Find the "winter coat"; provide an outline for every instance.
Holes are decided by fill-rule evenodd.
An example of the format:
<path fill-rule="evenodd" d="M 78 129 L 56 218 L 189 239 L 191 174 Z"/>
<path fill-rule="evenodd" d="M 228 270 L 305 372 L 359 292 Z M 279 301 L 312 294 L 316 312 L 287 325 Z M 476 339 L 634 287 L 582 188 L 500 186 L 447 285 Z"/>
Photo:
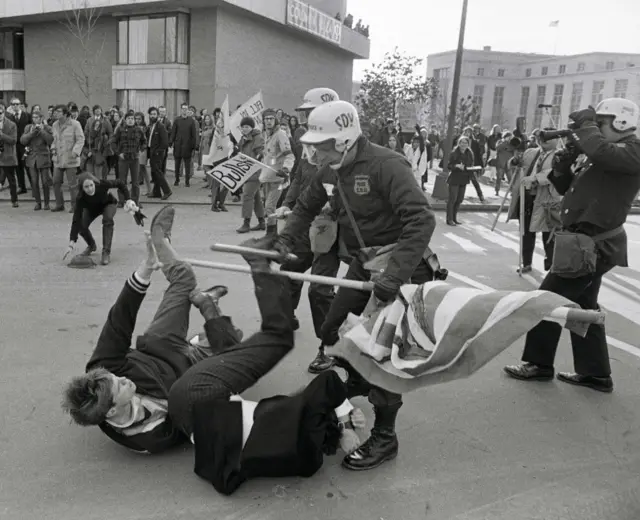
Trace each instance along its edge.
<path fill-rule="evenodd" d="M 79 122 L 68 117 L 61 126 L 60 121 L 56 121 L 52 127 L 54 139 L 52 149 L 54 154 L 53 159 L 55 167 L 66 169 L 67 168 L 76 168 L 80 166 L 81 159 L 80 158 L 85 142 L 84 132 Z"/>
<path fill-rule="evenodd" d="M 507 169 L 508 165 L 508 161 L 513 157 L 515 152 L 515 148 L 506 140 L 502 140 L 497 144 L 496 149 L 496 168 L 503 171 Z"/>
<path fill-rule="evenodd" d="M 198 138 L 199 133 L 196 121 L 190 117 L 179 117 L 174 120 L 172 127 L 169 141 L 172 148 L 173 146 L 173 155 L 177 158 L 188 158 L 192 157 L 193 153 L 198 147 L 199 143 Z"/>
<path fill-rule="evenodd" d="M 287 167 L 290 173 L 293 169 L 295 158 L 291 147 L 290 140 L 282 129 L 277 124 L 271 132 L 266 130 L 262 133 L 265 144 L 264 163 L 274 171 L 263 172 L 262 182 L 269 183 L 280 183 L 284 181 L 275 174 Z"/>
<path fill-rule="evenodd" d="M 254 128 L 248 136 L 243 135 L 240 140 L 238 147 L 240 153 L 261 161 L 263 157 L 265 148 L 264 139 L 260 130 Z M 245 182 L 258 182 L 261 171 L 258 171 Z"/>
<path fill-rule="evenodd" d="M 450 173 L 447 179 L 447 183 L 450 185 L 465 185 L 469 183 L 471 178 L 471 172 L 456 167 L 456 165 L 461 164 L 467 167 L 471 167 L 474 166 L 474 155 L 470 148 L 466 148 L 464 154 L 460 148 L 456 147 L 451 154 L 448 162 L 448 166 L 450 170 Z"/>
<path fill-rule="evenodd" d="M 562 227 L 561 216 L 562 197 L 548 179 L 548 175 L 552 172 L 553 159 L 555 155 L 555 150 L 547 153 L 543 152 L 537 162 L 531 174 L 536 180 L 536 182 L 531 191 L 535 198 L 533 204 L 531 221 L 529 231 L 536 233 L 539 232 L 549 232 Z"/>
<path fill-rule="evenodd" d="M 85 130 L 85 147 L 87 152 L 91 152 L 94 165 L 100 165 L 104 164 L 107 157 L 113 154 L 110 144 L 110 139 L 113 133 L 109 120 L 103 117 L 99 120 L 93 117 L 88 120 Z M 100 127 L 95 130 L 95 123 L 100 120 Z"/>
<path fill-rule="evenodd" d="M 5 116 L 5 118 L 0 129 L 0 142 L 1 140 L 3 145 L 2 153 L 0 153 L 0 166 L 17 166 L 17 153 L 16 149 L 17 137 L 17 125 Z"/>
<path fill-rule="evenodd" d="M 52 127 L 45 125 L 39 130 L 32 124 L 28 124 L 24 133 L 20 139 L 21 143 L 29 150 L 25 163 L 28 168 L 36 168 L 40 169 L 51 168 L 52 164 L 51 160 L 50 147 L 53 141 Z"/>

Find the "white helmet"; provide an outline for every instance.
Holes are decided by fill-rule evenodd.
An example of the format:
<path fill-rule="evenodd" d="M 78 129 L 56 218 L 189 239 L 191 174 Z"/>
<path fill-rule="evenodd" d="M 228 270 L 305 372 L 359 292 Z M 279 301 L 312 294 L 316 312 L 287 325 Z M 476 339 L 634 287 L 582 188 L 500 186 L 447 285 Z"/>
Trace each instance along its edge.
<path fill-rule="evenodd" d="M 333 101 L 321 105 L 312 111 L 309 117 L 308 124 L 309 129 L 300 139 L 304 149 L 304 157 L 313 165 L 317 165 L 316 156 L 316 145 L 330 141 L 334 142 L 335 151 L 343 154 L 342 160 L 337 164 L 330 165 L 334 169 L 339 169 L 342 165 L 348 151 L 354 147 L 362 133 L 357 110 L 353 105 L 345 101 Z"/>
<path fill-rule="evenodd" d="M 602 116 L 613 116 L 612 126 L 616 131 L 621 132 L 636 129 L 640 112 L 639 107 L 633 102 L 627 99 L 621 98 L 610 98 L 602 101 L 596 106 L 596 114 Z"/>
<path fill-rule="evenodd" d="M 337 93 L 329 88 L 322 87 L 308 90 L 303 99 L 303 104 L 296 109 L 297 111 L 312 110 L 321 105 L 328 102 L 335 101 L 340 99 Z"/>

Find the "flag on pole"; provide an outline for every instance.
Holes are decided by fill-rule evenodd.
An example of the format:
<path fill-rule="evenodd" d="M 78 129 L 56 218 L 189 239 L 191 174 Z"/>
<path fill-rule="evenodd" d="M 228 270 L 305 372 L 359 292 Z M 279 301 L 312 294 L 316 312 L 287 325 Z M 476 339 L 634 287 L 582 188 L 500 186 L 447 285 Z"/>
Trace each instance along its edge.
<path fill-rule="evenodd" d="M 344 359 L 371 384 L 396 393 L 405 393 L 425 386 L 468 377 L 511 345 L 554 311 L 562 307 L 579 307 L 562 296 L 546 291 L 484 291 L 476 289 L 455 287 L 440 280 L 419 285 L 404 285 L 395 302 L 367 317 L 349 316 L 341 328 L 341 339 L 332 347 L 326 349 L 326 354 Z M 564 320 L 565 327 L 581 335 L 585 335 L 587 326 Z"/>
<path fill-rule="evenodd" d="M 549 27 L 551 27 L 555 28 L 559 27 L 559 20 L 555 20 L 557 21 L 551 21 L 549 25 Z"/>

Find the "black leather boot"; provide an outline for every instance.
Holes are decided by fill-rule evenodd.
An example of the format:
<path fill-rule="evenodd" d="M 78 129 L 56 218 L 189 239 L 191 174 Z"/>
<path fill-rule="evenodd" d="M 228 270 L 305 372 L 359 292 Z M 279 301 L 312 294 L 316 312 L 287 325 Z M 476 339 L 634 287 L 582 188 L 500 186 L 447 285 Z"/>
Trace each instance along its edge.
<path fill-rule="evenodd" d="M 362 471 L 376 468 L 385 462 L 394 459 L 398 453 L 398 442 L 395 430 L 395 424 L 397 415 L 402 403 L 398 403 L 393 405 L 384 407 L 374 407 L 375 419 L 374 426 L 368 439 L 356 450 L 344 458 L 342 464 L 345 468 L 356 471 Z"/>
<path fill-rule="evenodd" d="M 328 370 L 334 366 L 335 362 L 334 358 L 326 355 L 324 345 L 321 345 L 316 356 L 313 360 L 308 367 L 308 371 L 313 374 L 318 374 L 327 370 Z"/>
<path fill-rule="evenodd" d="M 266 226 L 265 219 L 263 218 L 258 218 L 258 223 L 257 225 L 250 228 L 250 231 L 262 231 L 266 230 Z"/>
<path fill-rule="evenodd" d="M 110 255 L 113 237 L 114 229 L 113 223 L 112 225 L 103 225 L 102 234 L 103 232 L 103 248 L 101 258 L 101 265 L 109 265 L 110 261 Z"/>

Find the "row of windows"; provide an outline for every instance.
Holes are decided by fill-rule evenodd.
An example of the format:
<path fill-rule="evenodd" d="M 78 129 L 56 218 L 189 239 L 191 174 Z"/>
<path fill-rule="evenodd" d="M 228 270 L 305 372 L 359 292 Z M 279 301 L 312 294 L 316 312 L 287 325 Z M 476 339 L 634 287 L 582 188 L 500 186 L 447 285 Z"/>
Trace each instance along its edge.
<path fill-rule="evenodd" d="M 566 74 L 567 70 L 566 64 L 558 65 L 558 74 L 561 75 Z M 611 61 L 607 61 L 604 68 L 608 71 L 613 70 L 615 66 L 615 62 Z M 576 72 L 584 72 L 586 67 L 585 62 L 579 62 L 577 65 Z M 541 76 L 547 76 L 549 73 L 549 66 L 541 66 Z M 476 75 L 479 76 L 485 76 L 485 67 L 478 67 Z M 497 77 L 505 77 L 505 68 L 499 68 L 497 72 Z M 525 68 L 525 77 L 532 77 L 532 68 Z M 634 63 L 627 63 L 626 67 L 634 67 Z M 440 70 L 449 70 L 447 69 L 437 69 Z"/>
<path fill-rule="evenodd" d="M 116 104 L 120 107 L 144 113 L 146 118 L 147 110 L 154 105 L 156 107 L 163 106 L 167 107 L 167 116 L 172 119 L 180 114 L 180 108 L 181 104 L 189 102 L 189 92 L 184 90 L 116 90 Z"/>
<path fill-rule="evenodd" d="M 0 70 L 5 69 L 13 69 L 24 70 L 24 38 L 22 30 L 14 29 L 5 29 L 0 31 Z"/>
<path fill-rule="evenodd" d="M 493 94 L 491 124 L 501 124 L 503 120 L 503 109 L 505 90 L 505 86 L 495 86 Z M 532 128 L 537 128 L 541 126 L 544 109 L 537 107 L 546 103 L 547 85 L 538 85 L 536 91 L 534 116 Z M 557 84 L 553 87 L 551 115 L 554 121 L 558 122 L 561 106 L 563 101 L 565 85 Z M 572 86 L 570 112 L 580 109 L 582 105 L 583 91 L 583 82 L 575 82 Z M 591 96 L 591 105 L 595 106 L 604 99 L 605 81 L 593 81 Z M 526 116 L 528 111 L 530 95 L 530 86 L 522 86 L 519 108 L 519 116 Z M 615 81 L 613 97 L 626 98 L 628 86 L 628 79 L 619 79 Z M 473 102 L 478 105 L 479 113 L 482 113 L 485 85 L 474 85 Z"/>

